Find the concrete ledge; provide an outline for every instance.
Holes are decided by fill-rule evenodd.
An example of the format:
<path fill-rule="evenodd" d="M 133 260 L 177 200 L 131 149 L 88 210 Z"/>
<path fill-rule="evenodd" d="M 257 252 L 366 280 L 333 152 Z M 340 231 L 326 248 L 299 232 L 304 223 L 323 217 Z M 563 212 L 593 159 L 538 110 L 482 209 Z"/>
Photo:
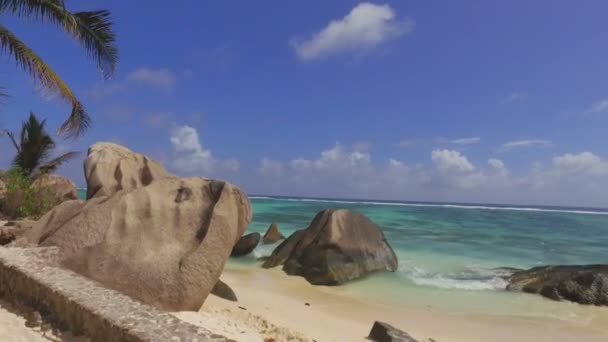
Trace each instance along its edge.
<path fill-rule="evenodd" d="M 138 302 L 116 291 L 105 288 L 93 281 L 73 272 L 58 267 L 59 252 L 58 248 L 8 248 L 0 247 L 0 296 L 8 301 L 21 303 L 37 310 L 44 316 L 48 317 L 63 328 L 67 328 L 75 335 L 85 335 L 93 341 L 158 342 L 231 341 L 222 336 L 214 334 L 207 330 L 182 321 L 174 316 Z"/>

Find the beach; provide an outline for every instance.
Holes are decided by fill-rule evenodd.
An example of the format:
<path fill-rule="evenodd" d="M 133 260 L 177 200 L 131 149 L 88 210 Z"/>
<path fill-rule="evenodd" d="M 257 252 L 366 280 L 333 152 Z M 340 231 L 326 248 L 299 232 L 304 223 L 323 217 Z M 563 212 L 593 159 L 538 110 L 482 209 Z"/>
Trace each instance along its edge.
<path fill-rule="evenodd" d="M 608 334 L 608 310 L 594 307 L 581 308 L 589 313 L 589 318 L 584 320 L 553 319 L 520 315 L 493 315 L 446 311 L 439 308 L 423 308 L 397 307 L 353 297 L 334 287 L 319 287 L 311 285 L 301 278 L 284 275 L 281 270 L 262 270 L 232 263 L 223 272 L 222 279 L 234 289 L 240 300 L 236 303 L 212 296 L 207 299 L 200 313 L 180 312 L 177 316 L 191 323 L 209 327 L 208 322 L 201 318 L 212 316 L 218 318 L 212 326 L 225 332 L 232 332 L 232 337 L 240 341 L 263 341 L 263 337 L 275 337 L 277 341 L 365 341 L 374 321 L 379 320 L 399 327 L 420 341 L 452 341 L 456 342 L 495 341 L 605 341 Z M 568 303 L 555 303 L 530 295 L 522 295 L 527 300 L 544 302 L 578 309 L 580 305 Z M 257 328 L 260 334 L 251 333 Z"/>

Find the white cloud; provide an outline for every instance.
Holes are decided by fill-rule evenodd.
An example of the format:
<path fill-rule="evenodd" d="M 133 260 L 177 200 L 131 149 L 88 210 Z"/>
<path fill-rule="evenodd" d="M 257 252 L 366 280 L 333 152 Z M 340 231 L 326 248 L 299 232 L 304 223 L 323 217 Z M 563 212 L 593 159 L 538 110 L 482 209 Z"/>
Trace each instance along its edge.
<path fill-rule="evenodd" d="M 455 139 L 447 141 L 448 143 L 456 145 L 471 145 L 480 143 L 481 139 L 480 137 L 471 137 L 467 138 L 463 138 Z"/>
<path fill-rule="evenodd" d="M 487 162 L 489 166 L 490 166 L 494 169 L 501 170 L 505 168 L 504 162 L 498 159 L 492 158 L 490 160 L 489 158 Z"/>
<path fill-rule="evenodd" d="M 245 183 L 245 190 L 260 194 L 341 198 L 390 199 L 400 200 L 493 203 L 574 205 L 604 207 L 608 205 L 608 162 L 592 152 L 558 155 L 545 165 L 536 162 L 533 167 L 521 175 L 512 174 L 503 160 L 493 158 L 487 159 L 484 164 L 475 165 L 461 152 L 443 149 L 431 151 L 431 162 L 423 164 L 410 164 L 401 159 L 393 157 L 374 165 L 371 154 L 358 151 L 339 144 L 320 152 L 317 158 L 301 158 L 289 160 L 284 162 L 267 158 L 262 160 L 255 176 Z"/>
<path fill-rule="evenodd" d="M 540 139 L 528 139 L 526 140 L 520 140 L 510 141 L 505 143 L 500 146 L 500 151 L 504 152 L 512 150 L 517 148 L 538 147 L 547 147 L 552 146 L 552 142 L 548 140 Z"/>
<path fill-rule="evenodd" d="M 210 150 L 203 148 L 199 140 L 198 132 L 192 127 L 186 125 L 173 129 L 170 140 L 175 152 L 175 157 L 172 166 L 181 173 L 191 174 L 200 173 L 199 175 L 204 175 L 212 171 L 215 162 Z"/>
<path fill-rule="evenodd" d="M 502 99 L 500 101 L 501 104 L 508 104 L 516 102 L 521 102 L 525 101 L 528 97 L 528 94 L 524 92 L 514 92 Z"/>
<path fill-rule="evenodd" d="M 606 162 L 602 161 L 600 157 L 590 152 L 583 152 L 578 154 L 573 154 L 569 153 L 559 156 L 553 157 L 553 163 L 556 168 L 563 171 L 576 173 L 576 172 L 596 174 L 600 175 L 604 174 L 608 174 L 608 165 Z"/>
<path fill-rule="evenodd" d="M 175 78 L 173 74 L 170 70 L 166 69 L 157 69 L 141 68 L 132 72 L 127 75 L 127 80 L 135 83 L 139 85 L 145 85 L 154 87 L 159 88 L 164 90 L 168 90 L 172 89 L 175 83 Z"/>
<path fill-rule="evenodd" d="M 475 168 L 464 155 L 457 151 L 451 150 L 433 150 L 431 156 L 433 161 L 441 171 L 448 171 L 452 170 L 459 171 L 471 171 L 475 170 Z"/>
<path fill-rule="evenodd" d="M 305 40 L 292 39 L 292 44 L 296 53 L 301 60 L 308 61 L 348 52 L 359 52 L 373 49 L 386 41 L 403 35 L 413 30 L 415 24 L 412 18 L 407 18 L 399 20 L 394 10 L 388 5 L 379 5 L 365 2 L 357 5 L 342 19 L 332 21 L 323 29 Z"/>
<path fill-rule="evenodd" d="M 593 113 L 608 113 L 608 99 L 604 99 L 606 100 L 597 101 L 599 102 L 594 103 L 589 111 Z"/>

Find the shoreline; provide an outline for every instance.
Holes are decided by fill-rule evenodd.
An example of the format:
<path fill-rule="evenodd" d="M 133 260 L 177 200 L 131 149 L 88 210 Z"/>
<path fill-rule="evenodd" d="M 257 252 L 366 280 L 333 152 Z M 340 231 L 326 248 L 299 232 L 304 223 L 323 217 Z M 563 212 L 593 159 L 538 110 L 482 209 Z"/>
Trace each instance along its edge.
<path fill-rule="evenodd" d="M 534 317 L 454 312 L 433 308 L 394 307 L 341 293 L 340 288 L 312 286 L 302 278 L 284 274 L 279 268 L 269 270 L 232 263 L 227 263 L 221 279 L 232 287 L 240 301 L 235 303 L 213 296 L 208 298 L 198 314 L 204 316 L 219 311 L 232 321 L 224 322 L 224 326 L 245 327 L 250 330 L 255 329 L 256 325 L 282 327 L 283 331 L 298 332 L 312 341 L 365 341 L 375 320 L 384 321 L 406 332 L 419 341 L 452 341 L 456 342 L 495 341 L 533 341 L 548 340 L 562 342 L 577 340 L 592 341 L 604 341 L 608 335 L 608 310 L 591 307 L 585 309 L 596 313 L 594 318 L 586 322 Z M 197 315 L 181 312 L 177 316 L 196 325 Z M 245 317 L 256 316 L 254 324 Z"/>

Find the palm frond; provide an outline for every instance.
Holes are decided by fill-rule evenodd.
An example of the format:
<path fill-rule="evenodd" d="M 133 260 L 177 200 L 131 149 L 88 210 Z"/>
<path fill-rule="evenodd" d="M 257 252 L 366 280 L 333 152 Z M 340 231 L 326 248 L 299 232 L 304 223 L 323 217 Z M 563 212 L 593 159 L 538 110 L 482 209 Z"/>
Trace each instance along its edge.
<path fill-rule="evenodd" d="M 55 143 L 45 130 L 45 126 L 46 120 L 39 121 L 32 111 L 27 121 L 23 122 L 20 134 L 20 139 L 19 143 L 20 149 L 13 160 L 13 165 L 21 168 L 25 174 L 30 175 L 37 169 L 49 155 L 55 146 Z"/>
<path fill-rule="evenodd" d="M 42 174 L 51 173 L 55 172 L 57 168 L 61 166 L 65 162 L 73 159 L 79 156 L 81 154 L 78 152 L 68 152 L 46 163 L 38 168 L 38 174 Z"/>
<path fill-rule="evenodd" d="M 6 130 L 0 130 L 0 135 L 3 134 L 7 135 L 11 141 L 13 145 L 16 149 L 18 153 L 19 153 L 21 149 L 15 138 L 14 134 L 10 131 Z"/>
<path fill-rule="evenodd" d="M 61 134 L 64 134 L 70 137 L 77 137 L 83 134 L 90 125 L 90 118 L 84 107 L 69 87 L 37 54 L 10 32 L 7 28 L 0 24 L 0 50 L 8 51 L 15 59 L 18 65 L 27 72 L 46 89 L 58 94 L 64 99 L 70 102 L 72 106 L 72 110 L 68 119 L 64 122 L 59 130 Z"/>
<path fill-rule="evenodd" d="M 98 66 L 106 79 L 110 78 L 115 72 L 118 56 L 115 34 L 112 29 L 112 22 L 110 12 L 105 10 L 77 12 L 73 13 L 67 10 L 63 0 L 0 0 L 0 13 L 5 12 L 10 12 L 15 15 L 49 21 L 60 26 L 77 40 L 97 62 Z"/>

